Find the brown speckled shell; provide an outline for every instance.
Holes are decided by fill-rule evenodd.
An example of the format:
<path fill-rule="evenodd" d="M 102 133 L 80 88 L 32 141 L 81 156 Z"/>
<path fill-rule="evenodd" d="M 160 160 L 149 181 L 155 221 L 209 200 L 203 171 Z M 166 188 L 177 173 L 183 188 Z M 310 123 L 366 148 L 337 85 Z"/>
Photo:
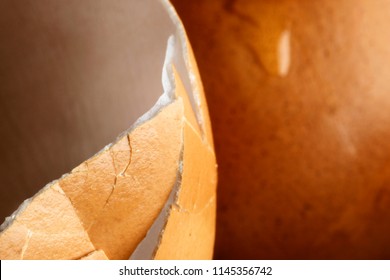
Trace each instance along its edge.
<path fill-rule="evenodd" d="M 335 1 L 297 1 L 293 0 L 261 1 L 206 0 L 192 1 L 173 0 L 173 2 L 187 29 L 202 76 L 211 112 L 219 170 L 216 258 L 244 259 L 359 258 L 390 258 L 390 82 L 390 40 L 389 34 L 390 3 L 386 1 L 347 0 Z M 281 77 L 269 72 L 264 62 L 264 40 L 275 41 L 275 32 L 281 32 L 286 27 L 290 32 L 290 67 L 286 76 Z"/>

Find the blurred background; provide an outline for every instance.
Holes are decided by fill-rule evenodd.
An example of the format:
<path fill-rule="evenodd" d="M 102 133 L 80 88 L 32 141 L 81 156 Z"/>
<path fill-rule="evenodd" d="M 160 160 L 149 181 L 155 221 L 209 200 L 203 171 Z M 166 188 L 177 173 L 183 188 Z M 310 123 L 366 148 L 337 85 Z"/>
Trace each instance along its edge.
<path fill-rule="evenodd" d="M 390 259 L 390 25 L 390 1 L 348 0 L 335 1 L 329 0 L 240 0 L 171 0 L 185 26 L 197 60 L 209 105 L 219 169 L 217 231 L 215 253 L 217 259 Z"/>

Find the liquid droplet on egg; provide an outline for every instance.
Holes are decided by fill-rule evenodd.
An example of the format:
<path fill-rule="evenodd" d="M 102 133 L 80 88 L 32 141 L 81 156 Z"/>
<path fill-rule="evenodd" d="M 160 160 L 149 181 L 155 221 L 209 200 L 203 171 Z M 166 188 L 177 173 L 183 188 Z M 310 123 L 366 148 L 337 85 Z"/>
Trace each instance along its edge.
<path fill-rule="evenodd" d="M 289 29 L 284 29 L 283 31 L 271 34 L 266 35 L 257 43 L 261 44 L 258 46 L 260 59 L 265 69 L 269 74 L 277 76 L 283 77 L 287 76 L 290 68 L 291 58 L 291 48 L 290 46 L 291 34 Z"/>
<path fill-rule="evenodd" d="M 278 74 L 283 77 L 287 75 L 289 70 L 290 64 L 290 31 L 288 30 L 284 30 L 286 31 L 283 31 L 280 37 L 278 45 L 277 53 L 278 59 L 277 57 L 278 67 Z"/>

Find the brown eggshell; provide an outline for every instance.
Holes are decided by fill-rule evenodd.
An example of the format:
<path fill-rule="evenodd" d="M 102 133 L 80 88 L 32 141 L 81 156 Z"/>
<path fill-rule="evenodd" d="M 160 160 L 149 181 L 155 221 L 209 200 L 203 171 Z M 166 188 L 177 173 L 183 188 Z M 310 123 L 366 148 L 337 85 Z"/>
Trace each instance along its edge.
<path fill-rule="evenodd" d="M 213 249 L 215 230 L 216 190 L 216 184 L 217 180 L 215 171 L 216 165 L 215 155 L 211 143 L 200 133 L 194 120 L 186 92 L 177 73 L 175 71 L 176 88 L 179 95 L 183 97 L 186 110 L 184 126 L 184 143 L 181 182 L 181 186 L 178 190 L 175 201 L 171 208 L 167 222 L 160 240 L 159 245 L 154 257 L 156 259 L 209 259 L 213 257 Z"/>
<path fill-rule="evenodd" d="M 372 259 L 389 258 L 390 246 L 390 164 L 390 81 L 390 37 L 386 35 L 390 27 L 390 3 L 386 1 L 343 0 L 339 1 L 295 1 L 291 0 L 271 1 L 242 1 L 222 0 L 181 1 L 173 1 L 187 29 L 203 79 L 211 113 L 219 171 L 216 258 L 241 259 L 280 259 L 333 258 Z"/>

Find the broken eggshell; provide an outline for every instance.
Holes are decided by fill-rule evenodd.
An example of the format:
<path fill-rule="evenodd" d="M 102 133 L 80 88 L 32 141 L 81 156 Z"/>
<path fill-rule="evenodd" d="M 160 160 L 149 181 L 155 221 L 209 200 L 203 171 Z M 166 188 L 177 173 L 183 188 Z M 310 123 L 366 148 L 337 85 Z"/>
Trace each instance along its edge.
<path fill-rule="evenodd" d="M 215 209 L 216 165 L 207 107 L 193 55 L 181 23 L 168 1 L 129 1 L 112 4 L 70 1 L 46 5 L 30 2 L 39 19 L 33 17 L 28 9 L 20 9 L 11 1 L 4 2 L 10 15 L 4 18 L 9 23 L 0 34 L 15 34 L 0 53 L 5 62 L 14 64 L 13 68 L 3 77 L 5 86 L 1 96 L 2 106 L 6 108 L 20 133 L 18 139 L 13 132 L 5 136 L 0 147 L 8 159 L 9 149 L 14 148 L 12 160 L 21 163 L 17 172 L 12 169 L 12 163 L 3 162 L 2 182 L 12 182 L 9 189 L 15 189 L 17 199 L 26 188 L 27 192 L 35 191 L 41 179 L 65 172 L 75 162 L 82 162 L 69 173 L 48 184 L 30 199 L 26 200 L 1 226 L 0 241 L 0 259 L 165 259 L 206 259 L 212 257 L 215 228 Z M 87 156 L 97 147 L 131 124 L 129 120 L 135 123 L 113 142 L 91 157 Z M 40 154 L 36 160 L 31 152 L 24 160 L 21 152 L 25 147 Z M 18 17 L 24 18 L 29 24 L 17 26 Z M 7 203 L 4 189 L 2 195 L 3 213 Z M 37 35 L 25 41 L 32 28 Z M 14 82 L 24 77 L 27 81 L 21 85 Z M 20 101 L 15 105 L 9 100 L 12 93 L 12 99 Z M 32 136 L 34 141 L 28 142 L 26 135 Z M 35 174 L 31 183 L 28 174 Z M 27 63 L 27 69 L 18 69 Z M 41 113 L 33 110 L 41 107 Z M 65 117 L 61 117 L 60 112 L 65 112 Z M 13 140 L 15 145 L 6 145 Z M 33 124 L 25 127 L 30 120 Z"/>

